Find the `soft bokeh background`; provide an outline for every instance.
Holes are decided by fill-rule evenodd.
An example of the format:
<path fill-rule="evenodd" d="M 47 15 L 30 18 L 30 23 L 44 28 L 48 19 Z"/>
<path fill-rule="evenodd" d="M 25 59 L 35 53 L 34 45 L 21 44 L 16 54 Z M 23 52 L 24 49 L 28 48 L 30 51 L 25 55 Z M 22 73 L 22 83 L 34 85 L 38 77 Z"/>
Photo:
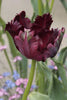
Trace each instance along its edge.
<path fill-rule="evenodd" d="M 2 0 L 2 6 L 1 15 L 3 19 L 4 19 L 6 23 L 12 19 L 13 19 L 13 18 L 15 15 L 23 10 L 27 11 L 26 12 L 26 15 L 31 18 L 33 13 L 33 9 L 30 1 L 32 0 Z M 52 13 L 53 21 L 54 21 L 52 25 L 52 27 L 57 28 L 65 27 L 66 31 L 65 33 L 67 34 L 67 14 L 65 10 L 60 1 L 61 0 L 55 0 L 55 1 Z M 4 52 L 0 52 L 0 74 L 8 70 L 9 71 L 10 71 L 9 66 L 7 62 L 3 53 Z M 4 34 L 3 38 L 5 39 L 5 43 L 7 46 L 7 50 L 12 63 L 14 66 L 13 61 L 13 60 L 11 56 L 8 44 L 7 38 Z M 64 38 L 62 44 L 61 43 L 61 48 L 67 46 L 67 38 Z M 42 0 L 44 1 L 46 0 Z"/>

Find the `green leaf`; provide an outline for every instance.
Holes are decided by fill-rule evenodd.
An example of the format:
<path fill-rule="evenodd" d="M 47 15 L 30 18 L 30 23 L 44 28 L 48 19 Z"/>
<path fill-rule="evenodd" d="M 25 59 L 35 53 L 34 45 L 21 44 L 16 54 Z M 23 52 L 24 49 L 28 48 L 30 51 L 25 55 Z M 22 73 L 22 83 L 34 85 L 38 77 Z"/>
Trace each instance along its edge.
<path fill-rule="evenodd" d="M 29 99 L 32 100 L 49 100 L 49 99 L 48 95 L 44 95 L 40 93 L 36 92 L 32 92 L 31 94 L 30 92 Z"/>
<path fill-rule="evenodd" d="M 55 61 L 57 60 L 53 60 L 58 68 L 58 72 L 60 77 L 61 77 L 63 84 L 64 87 L 67 92 L 67 82 L 66 71 L 63 65 L 64 64 L 60 64 L 62 63 Z"/>
<path fill-rule="evenodd" d="M 44 11 L 44 6 L 42 0 L 31 0 L 32 5 L 34 10 L 35 15 L 37 16 L 38 15 L 42 15 Z"/>
<path fill-rule="evenodd" d="M 49 0 L 46 0 L 45 12 L 45 13 L 49 13 L 50 12 L 49 5 Z"/>
<path fill-rule="evenodd" d="M 11 52 L 12 56 L 15 57 L 18 55 L 18 50 L 16 48 L 12 38 L 8 32 L 6 32 L 6 34 L 8 38 L 9 45 Z"/>
<path fill-rule="evenodd" d="M 62 63 L 63 64 L 64 64 L 67 56 L 67 47 L 63 48 L 60 52 L 60 54 L 58 58 L 58 61 Z"/>
<path fill-rule="evenodd" d="M 36 79 L 37 86 L 39 87 L 38 90 L 40 93 L 46 93 L 44 94 L 48 93 L 49 94 L 51 90 L 52 84 L 52 80 L 53 78 L 51 70 L 46 66 L 46 63 L 45 65 L 40 62 L 38 62 L 37 65 Z"/>
<path fill-rule="evenodd" d="M 54 2 L 54 0 L 51 1 L 50 9 L 50 13 L 51 13 L 53 8 Z"/>
<path fill-rule="evenodd" d="M 60 78 L 61 77 L 65 90 L 67 91 L 67 81 L 66 72 L 63 65 L 58 65 L 57 63 L 59 74 Z"/>
<path fill-rule="evenodd" d="M 33 23 L 36 16 L 35 13 L 34 12 L 31 19 L 31 23 L 32 21 Z"/>
<path fill-rule="evenodd" d="M 60 0 L 66 11 L 67 11 L 67 1 L 65 0 Z"/>
<path fill-rule="evenodd" d="M 56 78 L 54 76 L 53 82 L 53 86 L 51 92 L 49 96 L 50 96 L 50 100 L 67 100 L 67 92 L 65 91 L 64 90 L 63 84 Z"/>
<path fill-rule="evenodd" d="M 4 44 L 4 39 L 2 39 L 2 36 L 3 32 L 4 31 L 0 30 L 0 42 Z"/>
<path fill-rule="evenodd" d="M 45 76 L 44 72 L 39 63 L 37 63 L 36 76 L 36 83 L 39 88 L 38 89 L 39 92 L 41 93 L 45 93 Z"/>
<path fill-rule="evenodd" d="M 0 26 L 4 27 L 3 28 L 3 31 L 5 29 L 5 25 L 6 25 L 5 21 L 0 17 Z"/>
<path fill-rule="evenodd" d="M 22 61 L 19 62 L 20 71 L 21 77 L 26 78 L 27 78 L 27 71 L 28 61 L 26 57 L 22 55 L 21 54 L 22 58 Z"/>

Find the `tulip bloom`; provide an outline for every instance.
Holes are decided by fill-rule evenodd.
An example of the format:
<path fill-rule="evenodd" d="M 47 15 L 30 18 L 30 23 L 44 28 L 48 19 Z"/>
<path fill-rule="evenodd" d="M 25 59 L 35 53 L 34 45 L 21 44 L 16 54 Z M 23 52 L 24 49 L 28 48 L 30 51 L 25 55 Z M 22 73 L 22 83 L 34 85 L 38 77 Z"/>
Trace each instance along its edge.
<path fill-rule="evenodd" d="M 5 28 L 10 34 L 13 38 L 15 44 L 17 48 L 21 53 L 23 55 L 30 59 L 33 59 L 39 61 L 44 61 L 48 58 L 51 57 L 51 58 L 55 56 L 60 46 L 63 36 L 64 32 L 64 28 L 60 29 L 62 30 L 54 29 L 52 28 L 51 30 L 50 27 L 53 21 L 51 15 L 48 13 L 41 16 L 37 16 L 34 22 L 32 24 L 30 20 L 30 19 L 25 17 L 25 13 L 23 10 L 21 13 L 16 15 L 16 16 L 12 21 L 7 24 L 6 23 L 6 28 Z"/>

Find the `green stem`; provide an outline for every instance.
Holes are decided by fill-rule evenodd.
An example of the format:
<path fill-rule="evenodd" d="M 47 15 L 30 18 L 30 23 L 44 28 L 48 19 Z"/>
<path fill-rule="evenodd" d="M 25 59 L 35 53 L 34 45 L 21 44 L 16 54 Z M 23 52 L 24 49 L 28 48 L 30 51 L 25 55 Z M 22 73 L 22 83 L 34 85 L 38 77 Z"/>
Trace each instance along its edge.
<path fill-rule="evenodd" d="M 38 0 L 38 12 L 40 16 L 43 14 L 42 9 L 42 1 L 40 0 Z"/>
<path fill-rule="evenodd" d="M 29 77 L 28 83 L 23 96 L 22 100 L 27 100 L 27 96 L 28 96 L 32 83 L 34 75 L 36 62 L 35 60 L 32 60 L 32 64 Z"/>
<path fill-rule="evenodd" d="M 50 8 L 50 12 L 51 14 L 52 10 L 54 4 L 54 0 L 52 0 Z"/>
<path fill-rule="evenodd" d="M 49 10 L 49 0 L 46 0 L 46 13 L 47 13 L 51 12 Z"/>
<path fill-rule="evenodd" d="M 4 52 L 4 53 L 9 65 L 12 73 L 13 75 L 13 69 L 12 65 L 10 61 L 7 53 L 5 49 Z M 4 44 L 4 42 L 1 36 L 0 37 L 0 41 L 3 46 Z"/>
<path fill-rule="evenodd" d="M 10 61 L 7 53 L 5 49 L 4 52 L 4 53 L 8 62 L 9 65 L 12 73 L 13 75 L 13 68 Z"/>

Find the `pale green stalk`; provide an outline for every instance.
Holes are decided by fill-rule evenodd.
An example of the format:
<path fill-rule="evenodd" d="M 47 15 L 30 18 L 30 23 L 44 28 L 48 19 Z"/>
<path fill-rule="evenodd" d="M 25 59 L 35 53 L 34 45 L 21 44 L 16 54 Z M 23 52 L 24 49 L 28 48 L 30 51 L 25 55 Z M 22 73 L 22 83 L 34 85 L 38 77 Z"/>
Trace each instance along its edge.
<path fill-rule="evenodd" d="M 50 13 L 51 13 L 53 8 L 54 2 L 54 0 L 52 0 L 51 3 L 50 9 Z"/>
<path fill-rule="evenodd" d="M 29 76 L 29 78 L 27 86 L 23 95 L 22 100 L 27 100 L 27 97 L 30 91 L 30 90 L 32 83 L 34 75 L 36 62 L 35 60 L 32 60 L 32 64 Z"/>

